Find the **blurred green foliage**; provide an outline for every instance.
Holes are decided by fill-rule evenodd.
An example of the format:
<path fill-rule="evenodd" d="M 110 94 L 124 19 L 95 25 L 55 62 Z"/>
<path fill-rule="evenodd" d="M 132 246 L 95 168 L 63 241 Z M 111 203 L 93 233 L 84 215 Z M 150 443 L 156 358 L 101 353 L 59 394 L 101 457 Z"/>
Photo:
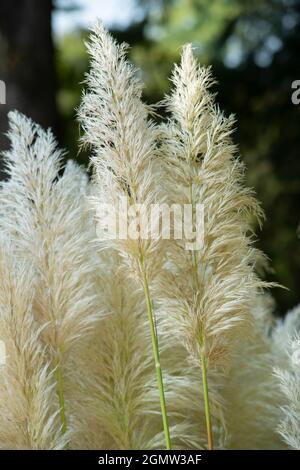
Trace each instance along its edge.
<path fill-rule="evenodd" d="M 249 184 L 255 188 L 265 210 L 267 219 L 257 245 L 270 257 L 275 273 L 269 273 L 268 278 L 286 286 L 289 290 L 274 289 L 279 315 L 300 301 L 298 287 L 300 283 L 300 242 L 297 236 L 297 227 L 300 220 L 300 162 L 298 154 L 300 146 L 299 124 L 300 120 L 300 106 L 293 105 L 291 99 L 291 83 L 300 78 L 299 58 L 300 42 L 300 0 L 140 0 L 139 7 L 144 9 L 144 19 L 138 23 L 133 22 L 126 30 L 111 31 L 119 41 L 125 41 L 131 45 L 130 57 L 141 70 L 146 84 L 145 99 L 151 103 L 159 101 L 170 87 L 169 77 L 173 62 L 179 59 L 181 45 L 190 41 L 196 47 L 201 63 L 212 64 L 214 74 L 219 82 L 216 88 L 220 105 L 227 114 L 234 113 L 237 118 L 235 140 L 248 167 L 247 178 Z M 87 161 L 87 154 L 79 153 L 77 144 L 79 132 L 74 110 L 79 103 L 84 75 L 88 67 L 88 60 L 83 42 L 87 36 L 87 31 L 76 31 L 58 39 L 56 52 L 59 80 L 58 103 L 63 125 L 65 146 L 73 152 L 74 157 L 83 163 Z"/>

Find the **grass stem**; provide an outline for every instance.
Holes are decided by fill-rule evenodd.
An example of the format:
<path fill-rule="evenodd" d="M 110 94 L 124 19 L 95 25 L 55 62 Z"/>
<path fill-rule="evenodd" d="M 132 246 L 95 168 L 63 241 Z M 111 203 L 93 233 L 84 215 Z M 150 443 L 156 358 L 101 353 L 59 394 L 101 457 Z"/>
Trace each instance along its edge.
<path fill-rule="evenodd" d="M 207 364 L 205 350 L 205 338 L 201 338 L 201 360 L 202 378 L 203 394 L 205 414 L 206 427 L 207 435 L 207 440 L 208 450 L 213 450 L 213 436 L 211 418 L 210 404 L 208 383 L 207 374 Z M 195 284 L 198 294 L 200 289 L 198 270 L 198 261 L 196 252 L 192 251 L 191 253 L 193 272 L 195 280 Z M 192 217 L 193 231 L 195 227 L 194 216 L 195 212 L 194 207 L 193 188 L 191 183 L 189 187 L 190 199 L 192 206 Z"/>
<path fill-rule="evenodd" d="M 60 416 L 62 428 L 62 433 L 65 434 L 67 430 L 67 423 L 65 411 L 64 389 L 63 382 L 63 377 L 61 367 L 60 365 L 57 365 L 56 371 L 55 373 L 57 385 L 57 392 L 59 403 L 60 412 Z"/>
<path fill-rule="evenodd" d="M 148 281 L 145 269 L 143 258 L 141 256 L 140 263 L 140 269 L 142 274 L 143 282 L 143 287 L 147 305 L 147 309 L 150 327 L 152 344 L 154 360 L 155 360 L 155 366 L 158 386 L 163 425 L 167 450 L 171 450 L 171 443 L 168 420 L 166 405 L 165 395 L 162 372 L 160 362 L 160 357 L 158 341 L 153 309 L 153 305 L 150 294 Z"/>
<path fill-rule="evenodd" d="M 207 375 L 207 369 L 206 358 L 205 353 L 201 353 L 202 376 L 203 392 L 204 401 L 205 415 L 207 435 L 208 449 L 209 450 L 213 450 L 213 438 L 210 407 L 209 393 Z"/>

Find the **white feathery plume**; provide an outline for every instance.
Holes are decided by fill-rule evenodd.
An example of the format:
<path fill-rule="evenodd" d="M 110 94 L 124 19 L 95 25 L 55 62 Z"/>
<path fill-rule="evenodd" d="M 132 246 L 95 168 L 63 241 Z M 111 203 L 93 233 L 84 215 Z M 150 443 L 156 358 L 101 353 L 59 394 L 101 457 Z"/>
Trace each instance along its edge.
<path fill-rule="evenodd" d="M 293 338 L 295 335 L 300 334 L 300 303 L 287 312 L 283 318 L 277 320 L 272 332 L 273 353 L 276 360 L 277 365 L 284 368 L 289 362 L 288 346 L 290 342 L 290 338 Z"/>
<path fill-rule="evenodd" d="M 72 440 L 72 448 L 103 449 L 160 449 L 164 447 L 164 434 L 161 430 L 161 422 L 159 414 L 159 397 L 153 374 L 153 362 L 149 329 L 143 306 L 143 295 L 123 268 L 118 253 L 111 251 L 100 254 L 98 290 L 101 297 L 102 309 L 109 314 L 94 330 L 88 352 L 77 364 L 81 371 L 82 401 L 76 406 L 81 406 L 84 411 L 76 414 L 80 421 L 75 426 L 80 430 Z M 204 449 L 205 439 L 205 428 L 203 407 L 199 402 L 199 388 L 201 384 L 198 369 L 187 362 L 185 349 L 173 341 L 166 332 L 162 332 L 160 344 L 161 361 L 163 365 L 165 388 L 172 439 L 172 448 L 177 449 Z M 218 409 L 212 409 L 217 421 L 220 416 L 221 401 L 219 392 L 214 393 L 214 404 L 218 404 Z M 85 417 L 84 423 L 81 419 L 83 413 Z"/>
<path fill-rule="evenodd" d="M 284 397 L 284 404 L 281 408 L 282 414 L 279 426 L 277 428 L 285 443 L 291 448 L 296 450 L 300 450 L 300 336 L 299 333 L 291 337 L 287 346 L 286 354 L 288 359 L 286 366 L 284 369 L 277 367 L 273 370 L 279 382 L 282 393 Z"/>
<path fill-rule="evenodd" d="M 284 318 L 277 321 L 277 323 L 272 332 L 273 354 L 275 364 L 274 373 L 279 385 L 283 397 L 281 411 L 280 421 L 277 429 L 283 440 L 290 448 L 300 450 L 300 305 L 296 305 L 292 310 L 288 311 Z"/>
<path fill-rule="evenodd" d="M 91 60 L 91 68 L 86 80 L 88 89 L 83 96 L 79 112 L 79 118 L 84 132 L 81 142 L 93 147 L 91 162 L 94 172 L 95 189 L 93 198 L 96 214 L 99 214 L 99 203 L 106 203 L 116 207 L 120 199 L 126 199 L 128 207 L 142 204 L 148 207 L 158 200 L 159 175 L 154 171 L 159 154 L 157 147 L 158 130 L 148 117 L 149 109 L 141 100 L 143 86 L 137 75 L 136 71 L 126 58 L 127 46 L 124 44 L 118 45 L 99 22 L 94 29 L 87 47 Z M 128 237 L 101 240 L 103 247 L 110 249 L 115 248 L 124 259 L 133 275 L 140 280 L 140 256 L 144 257 L 145 271 L 150 283 L 156 277 L 160 265 L 157 259 L 162 248 L 160 242 L 150 237 L 146 240 L 141 237 L 135 238 L 128 233 Z M 136 217 L 132 212 L 132 227 L 136 221 L 136 229 L 146 236 L 149 230 L 146 214 L 139 213 Z M 99 232 L 103 227 L 103 221 L 99 218 Z"/>
<path fill-rule="evenodd" d="M 171 426 L 173 448 L 182 449 L 206 449 L 207 443 L 207 437 L 205 415 L 205 410 L 202 385 L 198 367 L 194 365 L 188 360 L 185 349 L 176 341 L 166 334 L 165 340 L 169 346 L 162 355 L 162 362 L 164 371 L 166 371 L 165 378 L 166 396 L 170 418 Z M 210 377 L 215 386 L 210 390 L 211 406 L 211 414 L 214 420 L 213 425 L 213 429 L 215 437 L 215 448 L 222 449 L 222 441 L 224 440 L 226 429 L 224 418 L 224 408 L 225 402 L 222 395 L 222 384 L 225 377 L 220 373 L 216 374 L 212 373 Z"/>
<path fill-rule="evenodd" d="M 84 412 L 88 414 L 87 428 L 84 437 L 87 448 L 114 449 L 146 449 L 149 444 L 149 435 L 159 434 L 156 423 L 159 412 L 159 397 L 155 385 L 155 376 L 153 376 L 153 363 L 149 330 L 143 307 L 143 295 L 135 286 L 133 280 L 128 277 L 120 265 L 119 255 L 113 252 L 102 254 L 99 269 L 99 289 L 102 301 L 102 308 L 110 315 L 95 328 L 88 352 L 80 369 L 86 373 L 84 381 L 88 397 Z M 158 442 L 163 447 L 163 434 Z"/>
<path fill-rule="evenodd" d="M 159 397 L 153 374 L 153 364 L 150 333 L 143 306 L 143 295 L 121 265 L 118 253 L 102 252 L 99 268 L 99 290 L 104 310 L 110 314 L 95 328 L 88 353 L 79 366 L 82 372 L 83 394 L 86 398 L 83 407 L 87 418 L 74 448 L 103 449 L 162 449 L 164 445 L 164 434 L 161 430 L 161 421 L 159 413 Z M 161 360 L 164 372 L 164 380 L 173 449 L 202 449 L 205 444 L 205 428 L 203 408 L 199 401 L 199 388 L 201 384 L 198 369 L 188 364 L 184 348 L 176 343 L 166 334 L 162 332 L 160 344 Z M 220 403 L 220 396 L 214 396 L 214 403 Z M 221 410 L 213 410 L 218 417 Z"/>
<path fill-rule="evenodd" d="M 65 438 L 62 437 L 55 388 L 54 371 L 48 360 L 46 351 L 42 344 L 41 337 L 42 330 L 38 326 L 33 315 L 34 285 L 35 273 L 29 263 L 17 262 L 13 259 L 12 246 L 2 236 L 0 244 L 0 339 L 4 342 L 6 353 L 5 363 L 0 366 L 0 449 L 62 449 L 65 445 Z"/>
<path fill-rule="evenodd" d="M 117 44 L 100 24 L 96 24 L 88 48 L 92 62 L 79 114 L 84 131 L 83 142 L 92 146 L 93 186 L 89 186 L 85 172 L 73 162 L 63 165 L 63 158 L 50 131 L 45 131 L 18 112 L 9 113 L 11 149 L 4 154 L 9 179 L 0 185 L 0 338 L 6 345 L 6 363 L 0 366 L 0 448 L 7 449 L 148 449 L 169 448 L 178 449 L 228 448 L 233 449 L 259 449 L 300 448 L 300 310 L 298 306 L 273 327 L 270 298 L 260 292 L 267 285 L 255 274 L 264 263 L 263 255 L 253 247 L 252 222 L 263 220 L 263 213 L 251 190 L 244 187 L 244 167 L 231 140 L 233 117 L 226 119 L 215 105 L 210 89 L 213 82 L 209 69 L 199 67 L 190 45 L 184 47 L 180 66 L 176 66 L 173 75 L 174 90 L 165 101 L 170 117 L 167 124 L 157 127 L 149 119 L 150 109 L 141 102 L 142 84 L 126 58 L 127 46 Z M 204 243 L 200 249 L 187 250 L 188 235 L 168 243 L 152 236 L 153 222 L 139 205 L 147 209 L 156 202 L 192 206 L 191 228 L 196 229 L 196 208 L 199 203 L 204 209 Z M 130 213 L 130 229 L 127 237 L 108 239 L 105 234 L 107 220 L 113 224 L 116 212 L 124 228 L 128 211 L 121 212 L 124 200 Z M 103 219 L 102 204 L 110 204 L 115 211 Z M 153 355 L 155 360 L 157 386 L 153 372 Z"/>
<path fill-rule="evenodd" d="M 162 240 L 151 237 L 148 216 L 137 206 L 142 203 L 147 211 L 150 205 L 158 201 L 158 182 L 159 174 L 155 171 L 156 161 L 159 154 L 157 147 L 157 129 L 148 117 L 149 111 L 147 106 L 141 102 L 142 84 L 137 76 L 136 71 L 128 62 L 126 58 L 127 46 L 117 44 L 99 22 L 94 29 L 87 47 L 91 58 L 91 68 L 87 78 L 88 90 L 82 99 L 79 116 L 84 131 L 83 142 L 93 147 L 93 156 L 91 160 L 94 171 L 94 183 L 97 192 L 93 202 L 98 215 L 101 204 L 105 203 L 117 210 L 121 200 L 126 202 L 128 209 L 123 212 L 127 215 L 132 209 L 130 226 L 134 233 L 130 232 L 123 238 L 107 239 L 103 240 L 103 248 L 117 251 L 128 271 L 144 294 L 151 334 L 152 345 L 161 404 L 162 416 L 167 448 L 171 447 L 160 359 L 152 296 L 152 287 L 158 273 L 162 257 Z M 98 232 L 101 233 L 103 222 L 100 214 L 98 218 Z M 124 215 L 121 208 L 118 215 Z"/>
<path fill-rule="evenodd" d="M 280 418 L 280 408 L 282 401 L 279 388 L 273 373 L 274 362 L 272 354 L 271 340 L 265 334 L 258 325 L 250 338 L 246 338 L 242 345 L 237 348 L 233 355 L 232 363 L 227 375 L 222 392 L 225 403 L 225 417 L 227 436 L 225 444 L 225 449 L 274 450 L 284 449 L 284 447 L 277 433 L 276 428 Z"/>
<path fill-rule="evenodd" d="M 1 218 L 1 229 L 10 236 L 17 260 L 27 260 L 34 270 L 35 290 L 33 313 L 37 322 L 42 328 L 42 336 L 48 355 L 48 359 L 55 370 L 56 385 L 63 434 L 68 430 L 70 439 L 72 432 L 72 416 L 68 416 L 68 404 L 65 399 L 66 389 L 79 380 L 80 372 L 70 363 L 70 353 L 75 354 L 80 350 L 82 355 L 88 346 L 88 334 L 102 314 L 96 289 L 97 263 L 92 244 L 95 233 L 86 210 L 86 190 L 87 178 L 75 164 L 69 164 L 61 178 L 59 173 L 63 171 L 62 153 L 57 149 L 55 141 L 50 131 L 46 132 L 22 115 L 15 112 L 9 114 L 11 149 L 5 153 L 5 162 L 10 179 L 1 185 L 0 200 L 5 216 Z"/>
<path fill-rule="evenodd" d="M 194 231 L 196 226 L 195 215 L 197 204 L 201 204 L 204 210 L 204 243 L 200 250 L 191 251 L 186 249 L 187 239 L 174 241 L 170 246 L 162 302 L 169 331 L 181 339 L 192 360 L 202 368 L 208 439 L 208 448 L 212 447 L 212 437 L 207 378 L 207 370 L 228 364 L 229 354 L 240 341 L 242 328 L 245 335 L 251 319 L 250 311 L 258 289 L 264 285 L 257 277 L 254 270 L 258 255 L 252 244 L 250 217 L 261 221 L 263 214 L 250 189 L 244 187 L 244 166 L 236 155 L 236 149 L 231 140 L 233 118 L 226 118 L 213 103 L 214 97 L 209 90 L 213 82 L 209 69 L 199 67 L 190 45 L 186 45 L 182 53 L 181 64 L 175 67 L 172 78 L 174 88 L 170 96 L 165 99 L 165 104 L 171 115 L 168 124 L 162 126 L 166 173 L 164 183 L 169 203 L 184 205 L 189 204 L 193 209 L 193 219 Z"/>
<path fill-rule="evenodd" d="M 270 335 L 276 323 L 276 318 L 274 313 L 275 309 L 275 301 L 270 292 L 264 292 L 257 296 L 255 305 L 252 310 L 254 318 L 256 325 L 255 332 L 258 327 L 265 338 L 270 338 Z"/>

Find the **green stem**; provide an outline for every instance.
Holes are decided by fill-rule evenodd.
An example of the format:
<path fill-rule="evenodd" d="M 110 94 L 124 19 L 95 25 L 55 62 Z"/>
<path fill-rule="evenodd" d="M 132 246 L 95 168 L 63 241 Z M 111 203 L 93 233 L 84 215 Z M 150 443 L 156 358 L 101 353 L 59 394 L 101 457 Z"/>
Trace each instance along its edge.
<path fill-rule="evenodd" d="M 143 287 L 147 305 L 147 309 L 150 327 L 152 344 L 158 386 L 159 392 L 160 401 L 163 424 L 167 450 L 171 450 L 171 444 L 169 428 L 165 396 L 163 380 L 162 372 L 160 362 L 160 358 L 158 341 L 154 317 L 153 306 L 152 301 L 150 295 L 149 286 L 142 256 L 139 262 L 143 280 Z"/>
<path fill-rule="evenodd" d="M 204 401 L 205 415 L 207 435 L 208 446 L 208 450 L 213 450 L 213 438 L 210 407 L 209 393 L 207 375 L 207 370 L 206 357 L 204 352 L 201 352 L 201 357 L 202 375 L 203 393 Z"/>
<path fill-rule="evenodd" d="M 207 364 L 205 352 L 205 340 L 202 336 L 201 345 L 201 360 L 202 378 L 203 394 L 205 414 L 206 428 L 207 434 L 208 450 L 213 450 L 213 438 L 211 418 L 210 404 L 208 383 L 207 374 Z M 192 259 L 193 273 L 194 275 L 196 288 L 199 293 L 199 284 L 198 267 L 197 254 L 193 250 L 191 254 Z M 189 188 L 190 195 L 190 199 L 192 206 L 192 222 L 194 227 L 194 209 L 193 190 L 192 183 L 190 183 Z"/>
<path fill-rule="evenodd" d="M 62 433 L 65 434 L 67 430 L 67 423 L 65 411 L 64 389 L 63 382 L 63 377 L 61 367 L 60 365 L 57 365 L 56 371 L 55 373 L 57 385 L 57 393 L 59 401 L 60 415 L 61 422 L 62 428 Z"/>

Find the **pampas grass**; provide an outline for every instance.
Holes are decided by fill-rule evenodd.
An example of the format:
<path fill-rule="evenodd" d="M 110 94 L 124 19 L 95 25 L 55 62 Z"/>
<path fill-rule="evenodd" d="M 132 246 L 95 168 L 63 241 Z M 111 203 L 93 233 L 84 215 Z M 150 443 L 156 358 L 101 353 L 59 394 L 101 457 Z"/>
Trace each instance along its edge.
<path fill-rule="evenodd" d="M 1 398 L 0 411 L 1 420 L 0 433 L 0 449 L 62 449 L 65 444 L 65 439 L 61 434 L 55 390 L 54 370 L 45 353 L 45 349 L 42 342 L 42 330 L 38 325 L 34 317 L 33 306 L 35 292 L 34 287 L 35 273 L 29 263 L 23 262 L 16 263 L 11 244 L 2 238 L 0 248 L 0 336 L 5 343 L 6 349 L 6 364 L 1 366 L 0 387 Z"/>
<path fill-rule="evenodd" d="M 300 360 L 300 337 L 299 334 L 290 338 L 287 354 L 288 356 L 288 363 L 285 369 L 275 368 L 274 372 L 278 380 L 279 380 L 280 388 L 285 398 L 285 404 L 281 407 L 282 414 L 280 422 L 277 429 L 279 433 L 290 448 L 297 450 L 300 450 L 300 374 L 299 370 Z"/>
<path fill-rule="evenodd" d="M 278 321 L 273 331 L 274 353 L 276 360 L 274 368 L 274 374 L 278 382 L 282 396 L 281 409 L 281 414 L 277 424 L 277 429 L 284 441 L 291 449 L 300 450 L 300 309 L 298 304 L 296 307 L 287 313 L 284 321 Z"/>
<path fill-rule="evenodd" d="M 204 209 L 204 239 L 203 248 L 192 251 L 185 249 L 186 239 L 175 241 L 168 254 L 168 263 L 173 267 L 166 272 L 164 288 L 166 295 L 162 302 L 167 317 L 171 319 L 169 329 L 183 342 L 191 358 L 201 369 L 206 413 L 208 448 L 213 448 L 213 441 L 208 381 L 208 369 L 229 364 L 230 350 L 234 350 L 242 334 L 247 332 L 251 318 L 250 311 L 259 290 L 264 285 L 255 274 L 256 251 L 252 246 L 250 216 L 261 221 L 263 214 L 251 191 L 243 185 L 245 168 L 236 155 L 236 149 L 231 140 L 233 117 L 227 119 L 214 104 L 213 97 L 209 90 L 213 82 L 209 69 L 200 68 L 189 44 L 183 49 L 180 66 L 175 66 L 172 78 L 174 89 L 166 99 L 165 104 L 170 114 L 169 122 L 162 126 L 166 173 L 167 196 L 172 203 L 189 204 L 196 213 L 196 204 L 201 204 Z M 192 224 L 196 224 L 195 215 Z"/>
<path fill-rule="evenodd" d="M 87 448 L 132 449 L 142 449 L 148 447 L 153 426 L 157 429 L 155 416 L 159 415 L 159 399 L 156 389 L 152 369 L 151 339 L 143 307 L 143 294 L 137 290 L 132 279 L 128 279 L 120 264 L 119 254 L 111 252 L 109 256 L 101 253 L 101 261 L 99 281 L 99 292 L 101 293 L 102 307 L 110 315 L 100 323 L 94 332 L 88 353 L 81 367 L 86 375 L 86 393 L 90 397 L 84 412 L 89 415 L 89 421 L 85 436 Z M 145 408 L 149 417 L 145 420 Z M 159 441 L 159 445 L 163 447 L 163 442 Z"/>
<path fill-rule="evenodd" d="M 245 170 L 231 137 L 235 119 L 225 117 L 216 105 L 211 89 L 213 81 L 210 69 L 199 67 L 191 45 L 184 46 L 180 64 L 175 66 L 172 77 L 173 89 L 163 102 L 169 115 L 161 125 L 153 123 L 154 109 L 144 104 L 141 97 L 143 85 L 135 69 L 127 60 L 127 46 L 117 44 L 99 22 L 94 28 L 87 46 L 92 61 L 78 114 L 83 130 L 81 142 L 91 148 L 92 182 L 88 180 L 85 170 L 70 161 L 66 164 L 52 134 L 17 112 L 9 114 L 11 149 L 2 156 L 9 177 L 0 187 L 0 337 L 6 347 L 6 361 L 0 368 L 0 448 L 5 449 L 164 449 L 275 449 L 300 448 L 299 370 L 298 357 L 300 315 L 298 306 L 281 321 L 274 321 L 272 296 L 262 292 L 268 285 L 257 274 L 265 263 L 264 255 L 254 248 L 253 224 L 261 224 L 264 214 L 251 189 L 246 188 L 244 178 Z M 193 207 L 188 229 L 195 230 L 198 203 L 204 208 L 204 234 L 202 246 L 192 250 L 187 232 L 180 240 L 174 237 L 176 222 L 174 217 L 168 240 L 164 229 L 152 238 L 148 208 L 155 203 Z M 128 237 L 107 237 L 107 224 L 113 225 L 115 210 L 121 224 L 128 224 L 120 202 L 125 201 L 130 213 Z M 162 216 L 158 210 L 154 223 L 156 231 L 161 227 Z M 112 210 L 103 213 L 103 204 Z"/>
<path fill-rule="evenodd" d="M 87 47 L 91 58 L 91 69 L 86 79 L 89 89 L 83 97 L 79 113 L 84 132 L 82 141 L 93 147 L 92 165 L 94 169 L 94 183 L 98 190 L 94 197 L 95 210 L 103 203 L 109 204 L 116 209 L 118 202 L 125 199 L 129 208 L 134 208 L 133 219 L 131 223 L 137 233 L 137 237 L 130 235 L 123 240 L 119 238 L 105 241 L 105 248 L 117 250 L 123 262 L 144 292 L 145 306 L 148 315 L 161 407 L 167 449 L 171 447 L 169 428 L 162 373 L 160 363 L 159 341 L 157 333 L 151 286 L 157 275 L 162 255 L 162 247 L 159 241 L 152 238 L 143 239 L 140 233 L 148 233 L 149 228 L 142 214 L 134 209 L 142 203 L 148 207 L 157 201 L 157 182 L 158 174 L 154 170 L 154 161 L 158 157 L 157 140 L 158 131 L 148 117 L 148 108 L 141 102 L 142 85 L 133 68 L 126 59 L 126 45 L 119 46 L 105 30 L 101 24 L 97 24 Z M 100 216 L 99 227 L 102 221 Z"/>
<path fill-rule="evenodd" d="M 60 179 L 59 174 L 62 169 L 62 154 L 57 148 L 51 132 L 46 132 L 23 116 L 12 112 L 9 116 L 10 130 L 11 150 L 4 155 L 9 180 L 1 185 L 0 199 L 5 213 L 0 222 L 3 232 L 10 240 L 16 258 L 31 265 L 32 271 L 31 275 L 35 293 L 32 297 L 32 311 L 36 322 L 41 331 L 40 335 L 45 350 L 45 354 L 54 371 L 62 434 L 66 433 L 73 418 L 68 415 L 65 396 L 67 388 L 79 379 L 77 369 L 69 365 L 70 354 L 77 354 L 78 350 L 88 346 L 88 333 L 101 316 L 101 309 L 98 308 L 96 287 L 97 267 L 92 244 L 94 233 L 89 230 L 89 224 L 85 209 L 85 188 L 88 179 L 74 163 L 69 163 Z"/>
<path fill-rule="evenodd" d="M 281 394 L 279 390 L 273 373 L 274 361 L 272 354 L 270 338 L 265 337 L 257 326 L 252 333 L 251 337 L 246 338 L 233 354 L 232 362 L 222 394 L 225 400 L 225 419 L 227 432 L 225 446 L 230 449 L 247 449 L 251 450 L 272 449 L 283 449 L 284 446 L 276 431 L 276 426 L 280 419 L 280 407 L 282 403 Z"/>

